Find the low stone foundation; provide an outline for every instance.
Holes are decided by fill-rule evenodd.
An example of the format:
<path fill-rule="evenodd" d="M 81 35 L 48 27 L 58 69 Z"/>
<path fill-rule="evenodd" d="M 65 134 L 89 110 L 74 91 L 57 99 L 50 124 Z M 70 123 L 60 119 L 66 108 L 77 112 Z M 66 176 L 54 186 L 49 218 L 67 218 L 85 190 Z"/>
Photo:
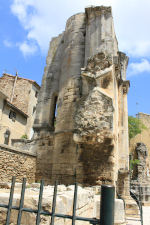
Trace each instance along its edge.
<path fill-rule="evenodd" d="M 18 182 L 22 182 L 23 177 L 25 177 L 27 178 L 27 182 L 30 183 L 35 182 L 36 162 L 36 154 L 32 153 L 22 150 L 6 145 L 0 144 L 0 181 L 7 182 L 11 181 L 12 177 L 12 176 L 16 176 L 16 181 Z"/>

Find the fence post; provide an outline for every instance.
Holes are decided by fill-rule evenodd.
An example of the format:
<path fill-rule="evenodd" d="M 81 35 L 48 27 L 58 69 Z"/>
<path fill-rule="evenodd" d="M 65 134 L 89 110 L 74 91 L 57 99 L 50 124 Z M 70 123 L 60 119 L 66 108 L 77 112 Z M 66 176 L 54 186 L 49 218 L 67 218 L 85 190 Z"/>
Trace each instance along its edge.
<path fill-rule="evenodd" d="M 102 185 L 101 188 L 101 195 L 100 212 L 100 224 L 103 225 L 114 225 L 114 216 L 115 200 L 115 187 L 112 185 Z"/>

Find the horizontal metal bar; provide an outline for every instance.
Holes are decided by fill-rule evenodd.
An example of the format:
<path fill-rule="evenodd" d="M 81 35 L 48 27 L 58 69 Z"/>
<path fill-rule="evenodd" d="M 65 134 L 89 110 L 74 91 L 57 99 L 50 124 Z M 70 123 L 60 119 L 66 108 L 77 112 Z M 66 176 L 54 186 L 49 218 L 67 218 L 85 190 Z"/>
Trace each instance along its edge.
<path fill-rule="evenodd" d="M 86 221 L 91 222 L 95 222 L 99 223 L 101 221 L 97 219 L 96 219 L 81 217 L 76 216 L 76 220 Z M 58 217 L 71 219 L 74 217 L 70 215 L 60 214 L 55 213 L 54 216 L 54 217 Z M 26 208 L 22 208 L 22 211 L 36 213 L 39 211 L 37 210 L 35 210 Z M 52 216 L 52 213 L 43 211 L 42 210 L 40 214 L 45 215 Z M 19 210 L 19 207 L 12 206 L 12 208 L 10 209 Z M 0 207 L 8 208 L 8 205 L 5 205 L 1 204 Z"/>
<path fill-rule="evenodd" d="M 91 222 L 95 222 L 99 223 L 100 220 L 98 219 L 94 219 L 90 218 L 80 217 L 76 216 L 76 220 L 86 221 Z M 64 218 L 71 219 L 74 217 L 70 215 L 60 214 L 55 213 L 54 216 L 55 217 L 59 217 Z M 42 215 L 46 215 L 51 216 L 52 214 L 53 213 L 42 211 L 41 212 Z"/>
<path fill-rule="evenodd" d="M 0 207 L 7 208 L 8 208 L 8 205 L 0 204 Z"/>
<path fill-rule="evenodd" d="M 101 220 L 95 219 L 82 217 L 76 216 L 76 220 L 82 220 L 92 222 L 98 222 Z M 60 217 L 68 219 L 72 219 L 72 216 L 70 215 L 68 215 L 56 213 L 53 215 L 56 217 Z M 44 215 L 51 216 L 52 214 L 53 213 L 42 211 L 41 210 L 41 214 Z"/>
<path fill-rule="evenodd" d="M 38 210 L 35 210 L 26 208 L 22 208 L 22 211 L 30 212 L 37 213 Z M 11 209 L 18 210 L 19 210 L 19 207 L 13 206 L 12 205 Z M 8 208 L 8 205 L 5 205 L 1 204 L 0 207 L 7 208 Z"/>
<path fill-rule="evenodd" d="M 89 218 L 81 217 L 76 216 L 76 220 L 79 220 L 93 222 L 97 222 L 99 225 L 100 220 L 96 219 Z"/>
<path fill-rule="evenodd" d="M 76 220 L 79 220 L 93 222 L 98 222 L 101 220 L 96 219 L 81 217 L 76 216 Z M 59 217 L 71 219 L 74 217 L 70 215 L 60 214 L 55 213 L 54 216 L 55 217 Z M 37 213 L 39 211 L 37 210 L 29 209 L 25 208 L 22 208 L 22 211 Z M 42 210 L 40 214 L 45 215 L 52 216 L 52 213 L 43 211 Z M 12 206 L 12 209 L 19 210 L 19 207 Z M 7 205 L 3 205 L 3 207 L 1 204 L 1 207 L 8 208 L 8 207 Z"/>
<path fill-rule="evenodd" d="M 81 217 L 76 216 L 76 220 L 86 221 L 91 222 L 95 222 L 99 223 L 100 220 L 96 219 L 89 218 Z M 55 213 L 54 216 L 55 217 L 59 217 L 64 218 L 71 219 L 74 217 L 70 215 L 60 214 Z M 50 215 L 51 217 L 52 213 L 41 211 L 41 214 Z"/>

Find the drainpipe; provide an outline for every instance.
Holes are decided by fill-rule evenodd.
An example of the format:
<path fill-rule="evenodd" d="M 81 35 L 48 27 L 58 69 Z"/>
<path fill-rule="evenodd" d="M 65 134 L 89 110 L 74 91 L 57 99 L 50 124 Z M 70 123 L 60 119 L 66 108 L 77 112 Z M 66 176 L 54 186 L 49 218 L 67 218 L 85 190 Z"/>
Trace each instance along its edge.
<path fill-rule="evenodd" d="M 18 76 L 18 71 L 16 69 L 16 75 L 15 79 L 12 93 L 10 102 L 12 103 L 14 95 L 15 88 Z"/>

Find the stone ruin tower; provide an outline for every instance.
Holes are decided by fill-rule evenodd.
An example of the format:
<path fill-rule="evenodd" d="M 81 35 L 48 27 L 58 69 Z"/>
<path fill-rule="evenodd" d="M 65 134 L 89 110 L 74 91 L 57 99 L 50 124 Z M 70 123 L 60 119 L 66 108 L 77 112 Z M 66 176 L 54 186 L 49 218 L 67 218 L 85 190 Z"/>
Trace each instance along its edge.
<path fill-rule="evenodd" d="M 37 152 L 37 161 L 36 180 L 44 179 L 48 183 L 53 184 L 55 179 L 63 184 L 72 184 L 76 181 L 85 185 L 115 184 L 118 176 L 118 170 L 127 173 L 129 168 L 128 157 L 129 153 L 128 140 L 128 122 L 127 95 L 129 87 L 129 81 L 126 80 L 126 70 L 128 62 L 128 57 L 123 53 L 118 51 L 118 45 L 114 30 L 113 20 L 111 7 L 98 6 L 98 7 L 92 6 L 85 8 L 85 13 L 80 13 L 72 16 L 67 20 L 65 31 L 57 37 L 52 38 L 48 52 L 44 74 L 38 100 L 36 118 L 34 124 L 34 136 L 33 140 L 34 144 L 31 148 L 33 152 Z"/>

